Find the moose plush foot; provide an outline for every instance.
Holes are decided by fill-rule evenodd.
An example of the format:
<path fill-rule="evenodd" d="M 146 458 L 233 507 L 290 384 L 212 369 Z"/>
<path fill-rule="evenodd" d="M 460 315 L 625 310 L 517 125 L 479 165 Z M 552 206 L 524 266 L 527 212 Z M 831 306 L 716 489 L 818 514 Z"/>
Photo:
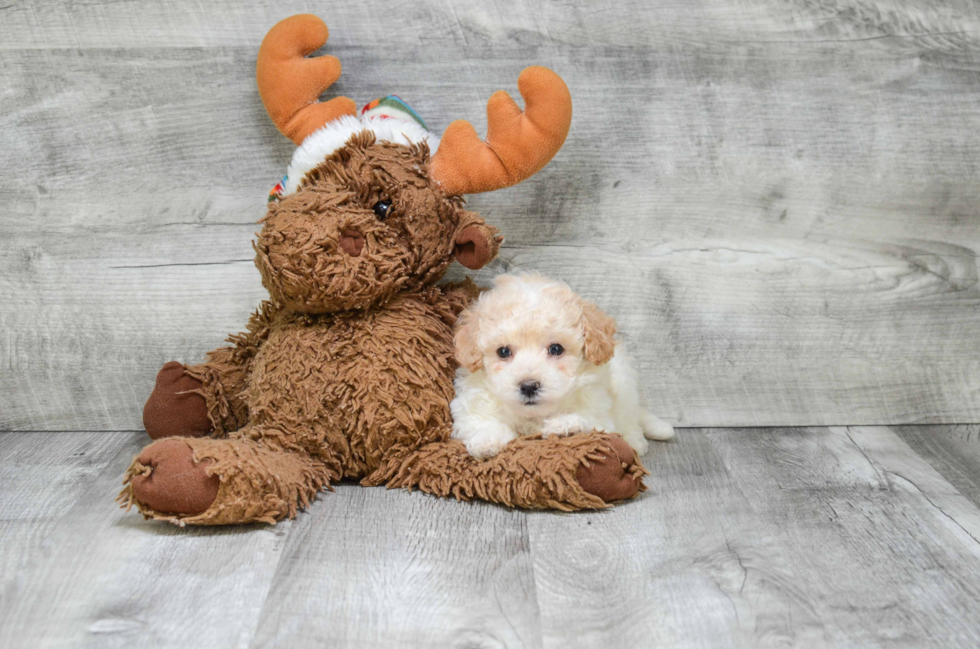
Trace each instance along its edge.
<path fill-rule="evenodd" d="M 608 503 L 633 498 L 642 488 L 642 477 L 645 472 L 639 464 L 635 452 L 620 436 L 607 436 L 608 448 L 597 451 L 601 458 L 579 466 L 576 470 L 576 477 L 582 489 Z"/>
<path fill-rule="evenodd" d="M 167 437 L 179 436 L 188 437 L 204 437 L 212 432 L 213 426 L 208 414 L 205 398 L 198 391 L 203 387 L 201 381 L 187 374 L 183 365 L 174 361 L 166 363 L 158 374 L 155 388 L 144 407 L 143 422 L 148 435 L 155 440 Z"/>
<path fill-rule="evenodd" d="M 219 488 L 219 479 L 217 475 L 209 475 L 207 469 L 214 461 L 207 459 L 197 462 L 194 458 L 194 451 L 188 441 L 174 438 L 158 441 L 146 447 L 134 462 L 131 472 L 130 482 L 132 489 L 132 495 L 139 504 L 160 513 L 183 515 L 196 515 L 206 511 L 212 504 L 217 496 Z"/>
<path fill-rule="evenodd" d="M 310 456 L 304 453 L 287 451 L 261 441 L 263 431 L 256 426 L 236 431 L 236 439 L 190 438 L 170 438 L 153 442 L 137 456 L 126 473 L 123 489 L 117 500 L 126 508 L 135 505 L 145 517 L 192 525 L 217 525 L 256 522 L 274 523 L 288 517 L 293 518 L 299 509 L 307 507 L 319 490 L 341 475 L 337 460 Z"/>

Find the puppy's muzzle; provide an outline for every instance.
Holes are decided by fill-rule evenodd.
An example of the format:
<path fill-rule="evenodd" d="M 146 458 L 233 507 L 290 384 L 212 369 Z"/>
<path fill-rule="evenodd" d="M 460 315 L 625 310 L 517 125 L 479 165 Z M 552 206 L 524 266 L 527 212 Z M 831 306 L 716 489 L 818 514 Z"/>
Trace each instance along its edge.
<path fill-rule="evenodd" d="M 519 388 L 522 395 L 524 397 L 525 403 L 530 405 L 538 394 L 540 390 L 541 386 L 540 382 L 532 380 L 520 382 Z"/>

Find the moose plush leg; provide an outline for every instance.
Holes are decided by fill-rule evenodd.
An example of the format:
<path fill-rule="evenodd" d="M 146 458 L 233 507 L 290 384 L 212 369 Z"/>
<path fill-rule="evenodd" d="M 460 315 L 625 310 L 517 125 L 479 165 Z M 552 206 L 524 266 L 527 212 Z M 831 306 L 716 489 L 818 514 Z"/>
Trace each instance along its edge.
<path fill-rule="evenodd" d="M 201 383 L 201 394 L 204 398 L 208 417 L 213 426 L 212 430 L 217 437 L 245 426 L 248 420 L 248 409 L 243 395 L 250 370 L 251 358 L 242 359 L 235 348 L 225 347 L 208 353 L 208 360 L 204 363 L 186 367 L 187 374 Z"/>
<path fill-rule="evenodd" d="M 189 367 L 174 361 L 166 363 L 158 374 L 155 387 L 144 407 L 143 422 L 148 435 L 154 440 L 170 437 L 202 437 L 237 429 L 247 421 L 247 407 L 240 395 L 244 389 L 247 370 L 246 365 L 234 363 L 234 348 L 222 348 L 209 353 L 209 361 Z"/>
<path fill-rule="evenodd" d="M 242 396 L 249 375 L 251 362 L 268 333 L 269 324 L 275 313 L 275 308 L 265 301 L 252 316 L 245 332 L 232 336 L 228 340 L 234 345 L 220 348 L 208 353 L 208 361 L 197 365 L 186 366 L 174 361 L 166 363 L 158 374 L 154 390 L 144 407 L 143 422 L 149 436 L 154 440 L 172 436 L 204 437 L 215 433 L 219 436 L 243 427 L 248 419 L 247 406 Z"/>
<path fill-rule="evenodd" d="M 208 410 L 206 400 L 202 393 L 202 382 L 187 373 L 185 367 L 180 363 L 172 361 L 165 364 L 157 375 L 155 387 L 144 407 L 143 414 L 143 423 L 148 434 L 153 440 L 174 436 L 201 437 L 210 434 L 213 429 L 212 423 L 208 416 Z"/>
<path fill-rule="evenodd" d="M 367 480 L 368 484 L 386 484 L 391 487 L 415 488 L 440 496 L 451 496 L 465 500 L 477 498 L 513 507 L 532 508 L 553 508 L 567 511 L 606 507 L 609 503 L 633 497 L 645 488 L 641 477 L 647 473 L 632 450 L 619 436 L 596 432 L 560 438 L 521 438 L 510 443 L 495 457 L 479 461 L 470 456 L 461 442 L 455 440 L 430 444 L 404 458 L 391 463 Z"/>
<path fill-rule="evenodd" d="M 179 524 L 210 525 L 255 522 L 273 523 L 286 517 L 293 518 L 298 509 L 307 507 L 318 491 L 340 476 L 339 462 L 328 462 L 299 451 L 286 450 L 251 438 L 240 437 L 235 439 L 212 439 L 172 438 L 157 441 L 144 448 L 127 471 L 119 500 L 125 508 L 135 505 L 145 517 L 170 521 Z"/>

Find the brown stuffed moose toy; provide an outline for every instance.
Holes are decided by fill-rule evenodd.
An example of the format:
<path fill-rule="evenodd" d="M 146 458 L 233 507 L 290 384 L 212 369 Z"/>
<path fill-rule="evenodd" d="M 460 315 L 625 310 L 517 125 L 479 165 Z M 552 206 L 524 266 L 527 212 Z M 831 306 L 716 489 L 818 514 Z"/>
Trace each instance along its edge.
<path fill-rule="evenodd" d="M 121 502 L 152 518 L 193 525 L 274 522 L 295 515 L 333 482 L 352 478 L 367 486 L 403 487 L 461 499 L 478 498 L 509 506 L 571 510 L 602 507 L 640 492 L 644 471 L 631 448 L 616 435 L 596 432 L 563 438 L 521 438 L 487 461 L 471 458 L 460 441 L 450 440 L 454 371 L 453 328 L 458 314 L 480 291 L 472 282 L 436 285 L 454 259 L 474 270 L 495 258 L 501 240 L 495 229 L 464 207 L 463 195 L 515 185 L 540 170 L 562 146 L 571 122 L 571 97 L 562 79 L 544 67 L 525 68 L 517 83 L 526 105 L 523 112 L 505 92 L 496 92 L 487 103 L 488 133 L 484 142 L 466 120 L 452 123 L 439 138 L 396 96 L 370 102 L 358 116 L 353 101 L 342 96 L 320 103 L 317 97 L 340 76 L 340 62 L 332 56 L 305 58 L 327 41 L 327 26 L 314 15 L 297 15 L 278 23 L 265 37 L 257 59 L 257 83 L 264 105 L 277 128 L 299 146 L 285 176 L 272 194 L 255 244 L 255 261 L 270 296 L 251 317 L 246 329 L 197 365 L 165 364 L 144 410 L 144 425 L 153 442 L 142 450 L 126 473 Z"/>

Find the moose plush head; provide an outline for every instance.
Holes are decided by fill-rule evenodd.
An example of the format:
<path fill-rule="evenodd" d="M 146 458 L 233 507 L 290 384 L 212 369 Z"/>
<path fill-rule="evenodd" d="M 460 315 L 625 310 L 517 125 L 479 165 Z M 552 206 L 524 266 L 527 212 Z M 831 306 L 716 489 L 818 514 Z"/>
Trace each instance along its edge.
<path fill-rule="evenodd" d="M 292 310 L 311 314 L 364 308 L 382 303 L 398 292 L 438 281 L 454 258 L 470 269 L 478 269 L 495 257 L 501 240 L 494 228 L 463 207 L 462 194 L 488 191 L 513 185 L 539 171 L 562 146 L 571 122 L 571 98 L 559 76 L 541 66 L 524 69 L 517 84 L 527 106 L 523 112 L 503 90 L 494 94 L 487 105 L 488 135 L 482 141 L 468 121 L 453 122 L 439 139 L 409 107 L 393 96 L 370 103 L 358 118 L 353 100 L 341 96 L 322 103 L 317 97 L 340 77 L 340 62 L 333 56 L 305 58 L 328 40 L 327 26 L 314 15 L 299 15 L 280 22 L 265 37 L 257 61 L 257 82 L 263 102 L 277 128 L 299 146 L 284 178 L 273 194 L 256 247 L 256 264 L 273 299 Z"/>

